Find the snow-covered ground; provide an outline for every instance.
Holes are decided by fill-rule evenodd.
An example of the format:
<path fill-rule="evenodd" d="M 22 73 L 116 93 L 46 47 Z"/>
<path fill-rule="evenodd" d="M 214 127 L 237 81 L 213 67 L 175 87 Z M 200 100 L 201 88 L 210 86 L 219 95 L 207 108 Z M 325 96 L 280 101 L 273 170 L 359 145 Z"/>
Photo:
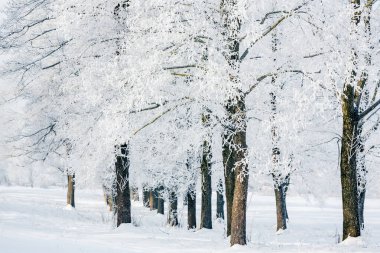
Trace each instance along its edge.
<path fill-rule="evenodd" d="M 224 225 L 214 220 L 214 230 L 206 230 L 188 231 L 185 227 L 173 228 L 165 226 L 166 217 L 144 208 L 140 202 L 133 202 L 133 215 L 134 225 L 127 225 L 116 229 L 112 225 L 112 216 L 105 205 L 103 199 L 102 192 L 97 190 L 77 190 L 76 210 L 65 209 L 65 189 L 47 189 L 12 187 L 0 187 L 0 253 L 56 253 L 65 252 L 75 253 L 80 252 L 97 253 L 104 252 L 108 253 L 119 252 L 133 253 L 138 252 L 172 253 L 203 252 L 380 252 L 380 202 L 377 198 L 367 200 L 365 217 L 367 225 L 363 238 L 346 242 L 342 244 L 337 244 L 341 230 L 341 211 L 339 199 L 328 199 L 323 203 L 308 201 L 298 197 L 289 197 L 288 204 L 290 219 L 289 230 L 281 234 L 276 235 L 274 231 L 275 219 L 273 196 L 251 196 L 249 201 L 248 220 L 247 228 L 249 243 L 246 247 L 229 247 L 228 239 L 224 235 Z M 186 225 L 186 211 L 180 204 L 180 221 Z"/>

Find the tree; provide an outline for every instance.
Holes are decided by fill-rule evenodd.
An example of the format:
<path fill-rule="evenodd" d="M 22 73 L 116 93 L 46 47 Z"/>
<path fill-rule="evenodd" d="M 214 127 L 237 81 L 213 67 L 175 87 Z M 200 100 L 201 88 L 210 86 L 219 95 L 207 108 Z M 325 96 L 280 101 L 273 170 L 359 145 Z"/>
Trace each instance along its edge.
<path fill-rule="evenodd" d="M 130 198 L 129 177 L 129 168 L 130 164 L 128 156 L 129 154 L 129 144 L 124 144 L 116 148 L 117 153 L 115 166 L 116 170 L 116 180 L 115 184 L 116 189 L 115 206 L 115 210 L 117 217 L 117 227 L 124 223 L 131 223 L 131 202 Z"/>
<path fill-rule="evenodd" d="M 351 64 L 349 73 L 345 80 L 345 82 L 341 96 L 343 123 L 342 133 L 341 170 L 342 200 L 343 204 L 343 240 L 349 236 L 354 237 L 360 236 L 361 232 L 360 226 L 363 221 L 362 211 L 364 204 L 363 188 L 358 192 L 358 174 L 366 173 L 364 168 L 363 173 L 358 173 L 358 153 L 362 150 L 364 144 L 360 136 L 362 124 L 365 116 L 375 110 L 378 102 L 376 102 L 364 110 L 362 106 L 363 102 L 368 105 L 365 98 L 365 92 L 368 81 L 368 76 L 367 69 L 371 62 L 370 54 L 365 55 L 367 68 L 366 66 L 360 75 L 359 59 L 362 55 L 357 46 L 353 43 L 351 50 Z M 351 0 L 351 26 L 350 35 L 353 40 L 360 41 L 370 36 L 370 10 L 374 1 L 367 1 L 363 3 L 359 0 Z M 360 31 L 360 24 L 364 18 L 365 33 L 364 37 Z M 362 10 L 360 10 L 362 4 L 367 9 L 368 14 L 363 18 Z M 363 157 L 359 157 L 362 162 L 361 166 L 363 166 Z M 361 203 L 359 208 L 359 198 Z M 361 179 L 362 183 L 365 180 Z"/>
<path fill-rule="evenodd" d="M 223 187 L 223 183 L 222 179 L 219 179 L 218 182 L 216 194 L 217 194 L 217 198 L 216 207 L 217 205 L 216 216 L 217 218 L 225 220 L 224 219 L 224 204 Z"/>
<path fill-rule="evenodd" d="M 202 189 L 202 198 L 201 215 L 201 219 L 200 228 L 212 229 L 212 194 L 211 171 L 211 157 L 212 159 L 211 145 L 209 142 L 209 136 L 206 136 L 202 148 L 203 149 L 202 156 L 201 167 Z M 205 127 L 209 127 L 208 122 L 209 116 L 203 114 L 202 121 Z"/>
<path fill-rule="evenodd" d="M 188 216 L 188 229 L 196 229 L 196 190 L 195 185 L 190 185 L 187 195 Z"/>
<path fill-rule="evenodd" d="M 167 223 L 171 226 L 177 226 L 179 225 L 178 220 L 178 209 L 177 211 L 178 204 L 178 200 L 175 192 L 171 191 L 169 194 L 169 204 L 168 219 Z"/>
<path fill-rule="evenodd" d="M 75 174 L 73 175 L 68 175 L 67 177 L 68 181 L 67 198 L 67 205 L 70 205 L 71 207 L 75 207 Z"/>

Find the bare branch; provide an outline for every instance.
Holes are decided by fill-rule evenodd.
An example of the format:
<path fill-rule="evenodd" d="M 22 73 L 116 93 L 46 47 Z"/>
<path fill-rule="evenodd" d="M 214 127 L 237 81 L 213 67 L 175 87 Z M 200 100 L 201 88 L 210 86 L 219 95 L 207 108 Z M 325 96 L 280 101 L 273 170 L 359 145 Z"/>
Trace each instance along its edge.
<path fill-rule="evenodd" d="M 163 70 L 169 70 L 180 69 L 191 68 L 195 68 L 198 66 L 194 64 L 190 64 L 190 65 L 177 66 L 169 67 L 164 67 Z"/>
<path fill-rule="evenodd" d="M 265 74 L 261 76 L 256 79 L 256 83 L 251 86 L 245 93 L 244 91 L 244 96 L 246 96 L 254 90 L 259 84 L 261 82 L 264 80 L 269 77 L 276 76 L 280 74 L 287 73 L 292 73 L 301 74 L 307 77 L 312 81 L 315 81 L 309 76 L 308 75 L 312 73 L 305 73 L 304 71 L 300 70 L 284 70 L 280 71 L 280 69 L 277 69 L 277 72 L 273 72 Z M 312 74 L 317 74 L 322 72 L 320 71 L 317 71 Z"/>
<path fill-rule="evenodd" d="M 267 19 L 271 16 L 276 14 L 283 13 L 287 14 L 290 12 L 284 11 L 275 11 L 267 13 L 264 17 L 260 22 L 260 24 L 264 24 Z"/>
<path fill-rule="evenodd" d="M 308 3 L 314 1 L 313 0 L 309 0 L 305 1 L 301 4 L 290 11 L 285 12 L 283 13 L 288 13 L 279 19 L 273 24 L 257 38 L 249 44 L 248 48 L 244 51 L 239 60 L 242 61 L 243 61 L 248 54 L 250 49 L 262 39 L 281 24 L 283 21 L 291 17 L 299 10 L 303 7 L 307 5 Z"/>
<path fill-rule="evenodd" d="M 360 121 L 364 119 L 364 117 L 376 109 L 380 104 L 380 99 L 374 103 L 364 111 L 358 116 L 358 121 Z M 371 117 L 372 117 L 373 113 L 370 117 L 366 118 L 369 119 Z"/>
<path fill-rule="evenodd" d="M 134 136 L 136 135 L 144 129 L 149 126 L 156 122 L 158 120 L 165 115 L 170 112 L 181 106 L 188 104 L 188 103 L 192 101 L 189 101 L 182 103 L 174 106 L 174 107 L 169 108 L 157 116 L 140 128 L 133 133 L 132 136 Z"/>

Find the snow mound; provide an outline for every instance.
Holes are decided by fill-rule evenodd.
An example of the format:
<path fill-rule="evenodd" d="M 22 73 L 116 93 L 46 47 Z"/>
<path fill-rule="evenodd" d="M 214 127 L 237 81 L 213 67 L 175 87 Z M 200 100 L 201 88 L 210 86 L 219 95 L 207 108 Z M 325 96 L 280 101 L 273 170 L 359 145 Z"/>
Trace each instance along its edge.
<path fill-rule="evenodd" d="M 65 210 L 71 211 L 76 209 L 69 204 L 67 204 L 64 209 Z"/>
<path fill-rule="evenodd" d="M 365 247 L 366 245 L 366 244 L 362 237 L 350 237 L 349 235 L 349 237 L 340 243 L 340 245 L 345 246 L 356 246 Z"/>
<path fill-rule="evenodd" d="M 227 252 L 248 252 L 252 250 L 252 249 L 247 246 L 237 245 L 235 245 L 230 248 L 225 251 Z"/>

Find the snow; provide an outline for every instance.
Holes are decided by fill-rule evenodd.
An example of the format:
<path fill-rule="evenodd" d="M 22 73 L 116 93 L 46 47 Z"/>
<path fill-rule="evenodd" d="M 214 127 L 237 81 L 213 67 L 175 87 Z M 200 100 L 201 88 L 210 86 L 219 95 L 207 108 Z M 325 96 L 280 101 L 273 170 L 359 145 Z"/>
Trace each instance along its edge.
<path fill-rule="evenodd" d="M 374 11 L 378 9 L 380 5 L 380 1 L 376 1 L 373 6 L 372 8 L 373 10 Z"/>
<path fill-rule="evenodd" d="M 366 247 L 366 244 L 364 240 L 363 241 L 363 237 L 355 237 L 357 238 L 351 237 L 350 236 L 339 244 L 342 246 L 359 246 Z"/>
<path fill-rule="evenodd" d="M 69 204 L 68 203 L 64 209 L 69 211 L 76 210 L 73 208 L 74 207 Z"/>
<path fill-rule="evenodd" d="M 127 224 L 117 228 L 113 227 L 113 217 L 104 203 L 103 195 L 101 190 L 77 190 L 76 195 L 76 209 L 67 210 L 65 200 L 66 193 L 64 189 L 58 188 L 50 189 L 15 187 L 0 187 L 0 237 L 1 253 L 59 253 L 64 252 L 77 253 L 82 252 L 101 253 L 126 252 L 130 253 L 145 252 L 165 253 L 208 252 L 346 252 L 380 252 L 380 201 L 376 199 L 367 199 L 365 218 L 368 224 L 362 238 L 349 238 L 343 242 L 338 244 L 342 221 L 340 199 L 336 198 L 327 199 L 324 203 L 312 202 L 299 197 L 289 197 L 288 204 L 290 218 L 289 229 L 276 236 L 275 227 L 274 197 L 270 196 L 259 196 L 255 193 L 248 203 L 248 222 L 247 226 L 248 246 L 239 246 L 229 247 L 228 239 L 224 235 L 224 224 L 214 220 L 214 230 L 204 230 L 188 231 L 185 226 L 174 228 L 165 226 L 166 216 L 157 214 L 142 206 L 142 202 L 133 202 L 132 209 L 133 224 Z M 186 207 L 179 205 L 179 219 L 182 224 L 186 224 Z"/>

